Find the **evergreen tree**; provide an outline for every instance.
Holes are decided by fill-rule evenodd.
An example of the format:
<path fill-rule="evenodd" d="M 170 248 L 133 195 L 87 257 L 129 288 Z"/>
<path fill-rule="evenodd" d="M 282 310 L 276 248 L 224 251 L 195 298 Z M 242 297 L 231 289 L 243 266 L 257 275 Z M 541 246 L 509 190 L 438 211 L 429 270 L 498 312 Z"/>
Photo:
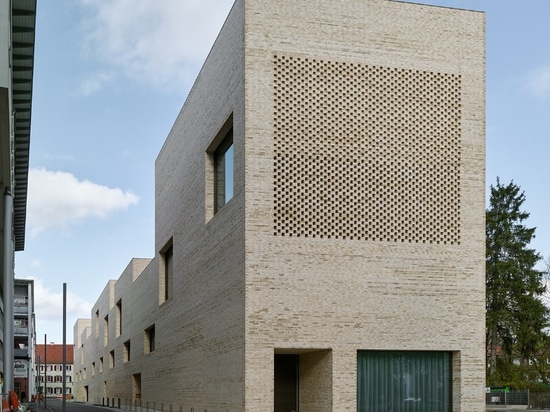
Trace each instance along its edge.
<path fill-rule="evenodd" d="M 488 355 L 487 363 L 489 384 L 505 379 L 512 367 L 515 359 L 523 363 L 541 350 L 546 338 L 544 329 L 548 326 L 549 311 L 542 300 L 546 291 L 545 280 L 546 271 L 539 270 L 535 267 L 543 257 L 528 245 L 535 236 L 535 228 L 525 227 L 524 222 L 530 215 L 521 209 L 526 196 L 513 181 L 507 185 L 502 185 L 497 177 L 496 186 L 490 186 L 490 203 L 486 215 L 486 340 Z"/>

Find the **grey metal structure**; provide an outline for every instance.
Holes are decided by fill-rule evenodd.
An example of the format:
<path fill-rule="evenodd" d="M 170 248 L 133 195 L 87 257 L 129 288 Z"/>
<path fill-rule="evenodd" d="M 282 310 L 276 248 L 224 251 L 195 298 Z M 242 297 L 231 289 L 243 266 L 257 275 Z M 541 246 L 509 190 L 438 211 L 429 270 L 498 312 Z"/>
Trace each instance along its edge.
<path fill-rule="evenodd" d="M 3 355 L 1 365 L 3 373 L 4 391 L 13 390 L 13 360 L 14 356 L 13 323 L 14 252 L 24 250 L 25 236 L 31 122 L 36 13 L 36 0 L 12 0 L 2 2 L 0 6 L 0 160 L 0 182 L 4 199 L 1 203 L 1 215 L 0 230 L 3 234 L 1 251 L 3 316 Z"/>

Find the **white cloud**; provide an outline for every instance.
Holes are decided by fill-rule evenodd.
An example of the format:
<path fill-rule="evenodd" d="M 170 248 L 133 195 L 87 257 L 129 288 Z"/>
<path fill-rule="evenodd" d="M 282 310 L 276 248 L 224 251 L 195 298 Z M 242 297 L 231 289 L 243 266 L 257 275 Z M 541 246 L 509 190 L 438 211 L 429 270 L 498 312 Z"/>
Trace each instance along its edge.
<path fill-rule="evenodd" d="M 32 278 L 27 279 L 34 279 L 34 295 L 35 313 L 39 321 L 61 321 L 63 314 L 63 292 L 61 283 L 59 286 L 59 291 L 52 291 L 51 288 L 45 286 L 41 279 Z M 67 317 L 76 318 L 89 318 L 92 305 L 68 290 L 67 293 Z"/>
<path fill-rule="evenodd" d="M 82 96 L 89 96 L 95 93 L 103 88 L 106 84 L 110 83 L 113 79 L 113 73 L 100 72 L 94 74 L 83 81 L 78 88 L 77 93 Z"/>
<path fill-rule="evenodd" d="M 155 87 L 180 90 L 189 87 L 208 52 L 234 0 L 165 0 L 161 1 L 141 0 L 113 0 L 109 1 L 81 0 L 92 15 L 84 23 L 84 51 L 86 56 L 103 62 L 123 75 L 142 81 Z"/>
<path fill-rule="evenodd" d="M 85 180 L 79 180 L 70 173 L 58 171 L 51 171 L 41 168 L 35 168 L 29 170 L 29 186 L 27 216 L 27 223 L 33 236 L 49 228 L 58 228 L 65 229 L 91 218 L 105 219 L 112 213 L 122 210 L 126 210 L 129 206 L 137 204 L 140 199 L 135 194 L 116 188 L 111 188 Z"/>
<path fill-rule="evenodd" d="M 527 76 L 526 87 L 531 93 L 540 98 L 545 99 L 550 97 L 550 65 L 538 68 L 534 70 Z"/>
<path fill-rule="evenodd" d="M 54 291 L 49 287 L 47 287 L 41 279 L 32 276 L 25 279 L 34 279 L 34 311 L 36 318 L 37 343 L 43 343 L 43 337 L 47 337 L 47 343 L 55 342 L 62 343 L 63 339 L 63 284 L 58 284 L 58 290 Z M 66 333 L 67 343 L 73 342 L 72 329 L 77 319 L 82 318 L 90 318 L 92 305 L 78 296 L 70 292 L 70 285 L 67 285 L 66 314 Z"/>

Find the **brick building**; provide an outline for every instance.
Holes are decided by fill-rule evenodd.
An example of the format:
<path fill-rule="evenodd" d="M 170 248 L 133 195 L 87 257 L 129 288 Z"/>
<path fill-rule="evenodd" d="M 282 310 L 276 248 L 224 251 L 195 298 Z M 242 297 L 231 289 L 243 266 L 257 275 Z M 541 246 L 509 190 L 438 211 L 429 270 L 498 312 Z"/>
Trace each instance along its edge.
<path fill-rule="evenodd" d="M 36 344 L 35 365 L 36 369 L 35 374 L 37 383 L 36 386 L 38 394 L 46 394 L 47 397 L 62 397 L 63 393 L 63 344 Z M 73 398 L 74 369 L 73 367 L 74 361 L 74 345 L 67 343 L 65 357 L 65 392 L 68 398 Z"/>
<path fill-rule="evenodd" d="M 34 281 L 31 279 L 14 279 L 14 304 L 13 313 L 14 319 L 13 335 L 14 377 L 14 390 L 20 399 L 27 399 L 36 392 L 35 385 L 34 366 L 34 360 L 35 338 L 36 334 L 35 325 L 34 298 Z"/>
<path fill-rule="evenodd" d="M 485 382 L 484 326 L 485 76 L 485 14 L 479 12 L 384 0 L 236 1 L 157 159 L 155 258 L 132 260 L 119 279 L 108 283 L 87 319 L 75 323 L 76 397 L 81 400 L 120 399 L 126 404 L 140 401 L 212 411 L 439 411 L 483 411 Z"/>

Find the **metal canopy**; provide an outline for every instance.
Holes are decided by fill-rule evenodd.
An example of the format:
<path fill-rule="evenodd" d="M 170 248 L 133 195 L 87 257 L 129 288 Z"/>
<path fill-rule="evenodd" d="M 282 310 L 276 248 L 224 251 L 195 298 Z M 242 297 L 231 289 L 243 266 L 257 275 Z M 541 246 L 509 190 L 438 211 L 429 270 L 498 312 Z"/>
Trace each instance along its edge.
<path fill-rule="evenodd" d="M 12 101 L 14 113 L 15 156 L 14 163 L 14 225 L 15 251 L 24 250 L 25 238 L 27 199 L 30 140 L 34 57 L 36 13 L 36 0 L 12 0 Z"/>

